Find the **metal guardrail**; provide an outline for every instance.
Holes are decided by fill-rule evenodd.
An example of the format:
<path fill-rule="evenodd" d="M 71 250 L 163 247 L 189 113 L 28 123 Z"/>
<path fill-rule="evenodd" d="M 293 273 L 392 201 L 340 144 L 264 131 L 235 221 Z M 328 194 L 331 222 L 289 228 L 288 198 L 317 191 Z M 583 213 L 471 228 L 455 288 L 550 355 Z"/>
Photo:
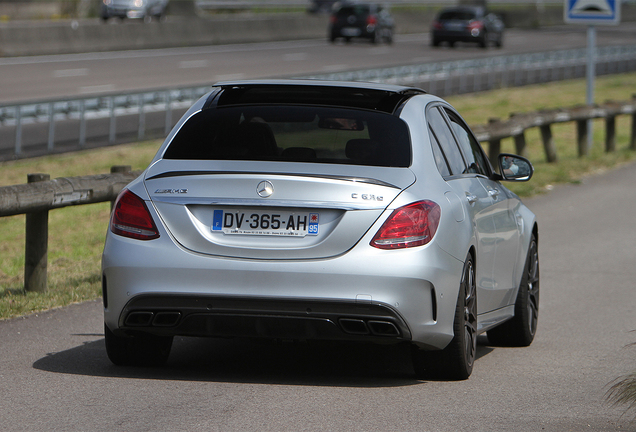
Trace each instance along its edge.
<path fill-rule="evenodd" d="M 204 9 L 242 9 L 265 8 L 288 7 L 306 7 L 312 0 L 196 0 L 197 7 Z M 419 6 L 426 5 L 449 6 L 458 4 L 460 0 L 379 0 L 380 3 L 388 5 L 408 5 Z M 489 2 L 492 4 L 536 4 L 538 8 L 548 5 L 563 5 L 563 0 L 498 0 Z"/>
<path fill-rule="evenodd" d="M 454 76 L 463 76 L 495 72 L 503 72 L 505 81 L 501 84 L 505 86 L 522 84 L 524 74 L 534 72 L 545 75 L 564 67 L 585 67 L 587 59 L 587 49 L 577 49 L 493 57 L 478 59 L 461 60 L 446 62 L 409 65 L 380 69 L 364 70 L 311 75 L 305 78 L 333 80 L 383 82 L 396 84 L 419 83 L 444 80 Z M 627 46 L 614 46 L 597 48 L 595 55 L 597 63 L 613 63 L 623 61 L 629 61 L 636 62 L 636 44 Z"/>
<path fill-rule="evenodd" d="M 125 94 L 112 94 L 74 99 L 58 100 L 46 100 L 14 105 L 0 106 L 0 129 L 4 127 L 15 127 L 14 155 L 19 157 L 22 153 L 22 132 L 25 125 L 37 123 L 48 123 L 49 127 L 48 132 L 47 151 L 52 152 L 55 146 L 55 124 L 64 120 L 79 120 L 79 146 L 83 147 L 86 142 L 86 122 L 91 119 L 104 118 L 109 118 L 109 145 L 116 141 L 116 130 L 117 118 L 126 115 L 138 115 L 139 123 L 137 138 L 142 141 L 145 135 L 145 114 L 151 112 L 165 112 L 165 122 L 164 133 L 167 135 L 173 125 L 172 110 L 187 108 L 211 89 L 210 85 L 175 89 L 164 89 Z"/>
<path fill-rule="evenodd" d="M 586 49 L 575 49 L 548 52 L 400 66 L 396 67 L 304 76 L 295 78 L 378 82 L 420 86 L 439 96 L 511 86 L 573 78 L 584 75 L 587 55 Z M 108 144 L 114 143 L 117 137 L 117 118 L 128 115 L 138 116 L 137 140 L 143 140 L 146 135 L 145 114 L 153 112 L 165 112 L 164 135 L 168 133 L 173 125 L 172 110 L 186 109 L 211 89 L 211 85 L 182 88 L 161 89 L 125 94 L 115 94 L 60 100 L 47 100 L 0 106 L 0 131 L 5 128 L 15 128 L 14 157 L 20 157 L 23 152 L 22 132 L 25 126 L 32 124 L 48 124 L 47 152 L 55 151 L 55 140 L 56 124 L 62 121 L 73 120 L 79 122 L 78 146 L 82 149 L 86 143 L 86 121 L 94 119 L 109 119 Z M 627 72 L 636 69 L 636 45 L 597 48 L 595 57 L 598 65 L 605 67 L 599 74 Z"/>

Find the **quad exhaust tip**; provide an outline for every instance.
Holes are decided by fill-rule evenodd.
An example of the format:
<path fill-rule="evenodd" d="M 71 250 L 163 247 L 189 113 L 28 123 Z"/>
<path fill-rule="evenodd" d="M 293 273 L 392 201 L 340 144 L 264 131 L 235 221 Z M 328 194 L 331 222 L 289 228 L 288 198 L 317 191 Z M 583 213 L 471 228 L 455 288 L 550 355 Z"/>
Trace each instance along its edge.
<path fill-rule="evenodd" d="M 388 321 L 370 320 L 366 321 L 362 319 L 344 318 L 340 318 L 339 321 L 341 327 L 345 333 L 356 335 L 369 335 L 389 337 L 396 337 L 400 336 L 400 332 L 394 323 Z"/>
<path fill-rule="evenodd" d="M 126 317 L 125 324 L 126 326 L 135 327 L 146 327 L 150 326 L 161 327 L 168 327 L 175 326 L 181 318 L 181 313 L 175 311 L 159 312 L 155 313 L 150 311 L 135 311 L 137 312 L 132 312 Z"/>

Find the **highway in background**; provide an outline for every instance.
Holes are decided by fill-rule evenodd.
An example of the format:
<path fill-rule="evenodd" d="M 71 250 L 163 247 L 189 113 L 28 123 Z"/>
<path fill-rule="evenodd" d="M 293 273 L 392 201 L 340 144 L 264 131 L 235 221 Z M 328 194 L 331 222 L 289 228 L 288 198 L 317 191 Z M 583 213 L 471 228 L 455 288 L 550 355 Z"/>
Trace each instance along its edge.
<path fill-rule="evenodd" d="M 0 58 L 0 104 L 141 90 L 204 84 L 208 85 L 221 80 L 285 77 L 455 60 L 586 47 L 585 26 L 561 26 L 535 30 L 510 29 L 506 32 L 503 49 L 490 48 L 485 50 L 472 45 L 462 45 L 455 48 L 443 47 L 436 49 L 430 47 L 428 34 L 397 35 L 393 45 L 373 45 L 363 41 L 348 44 L 340 43 L 333 45 L 325 39 L 168 49 L 7 58 Z M 624 23 L 616 27 L 598 27 L 597 46 L 633 44 L 636 36 L 636 23 Z"/>

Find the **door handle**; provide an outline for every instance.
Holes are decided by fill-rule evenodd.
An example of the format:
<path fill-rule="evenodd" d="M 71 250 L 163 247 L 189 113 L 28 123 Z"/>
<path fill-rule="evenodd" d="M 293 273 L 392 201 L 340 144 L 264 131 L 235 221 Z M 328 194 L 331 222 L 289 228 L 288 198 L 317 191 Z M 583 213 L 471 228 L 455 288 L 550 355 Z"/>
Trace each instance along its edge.
<path fill-rule="evenodd" d="M 469 204 L 473 205 L 477 202 L 478 198 L 478 197 L 474 195 L 467 192 L 466 193 L 466 199 L 468 200 Z"/>
<path fill-rule="evenodd" d="M 489 189 L 488 194 L 494 199 L 495 199 L 499 196 L 500 192 L 499 190 L 495 189 Z"/>

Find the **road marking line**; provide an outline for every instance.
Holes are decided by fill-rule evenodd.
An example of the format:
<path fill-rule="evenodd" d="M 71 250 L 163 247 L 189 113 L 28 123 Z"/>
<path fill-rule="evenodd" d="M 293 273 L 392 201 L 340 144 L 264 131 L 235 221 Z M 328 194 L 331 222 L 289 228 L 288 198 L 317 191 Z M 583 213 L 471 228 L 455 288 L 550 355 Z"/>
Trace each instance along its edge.
<path fill-rule="evenodd" d="M 85 68 L 79 68 L 77 69 L 73 69 L 57 70 L 53 71 L 53 76 L 56 78 L 75 77 L 80 76 L 84 76 L 88 75 L 89 71 L 89 69 Z"/>
<path fill-rule="evenodd" d="M 307 59 L 309 54 L 305 53 L 289 53 L 291 54 L 286 54 L 283 56 L 283 60 L 286 61 L 302 61 Z"/>
<path fill-rule="evenodd" d="M 113 84 L 109 84 L 105 85 L 91 86 L 80 87 L 79 90 L 80 94 L 100 93 L 111 92 L 115 90 L 116 88 L 117 87 Z"/>
<path fill-rule="evenodd" d="M 191 61 L 183 61 L 179 62 L 178 67 L 180 69 L 201 68 L 207 67 L 210 63 L 206 60 L 193 60 Z"/>

